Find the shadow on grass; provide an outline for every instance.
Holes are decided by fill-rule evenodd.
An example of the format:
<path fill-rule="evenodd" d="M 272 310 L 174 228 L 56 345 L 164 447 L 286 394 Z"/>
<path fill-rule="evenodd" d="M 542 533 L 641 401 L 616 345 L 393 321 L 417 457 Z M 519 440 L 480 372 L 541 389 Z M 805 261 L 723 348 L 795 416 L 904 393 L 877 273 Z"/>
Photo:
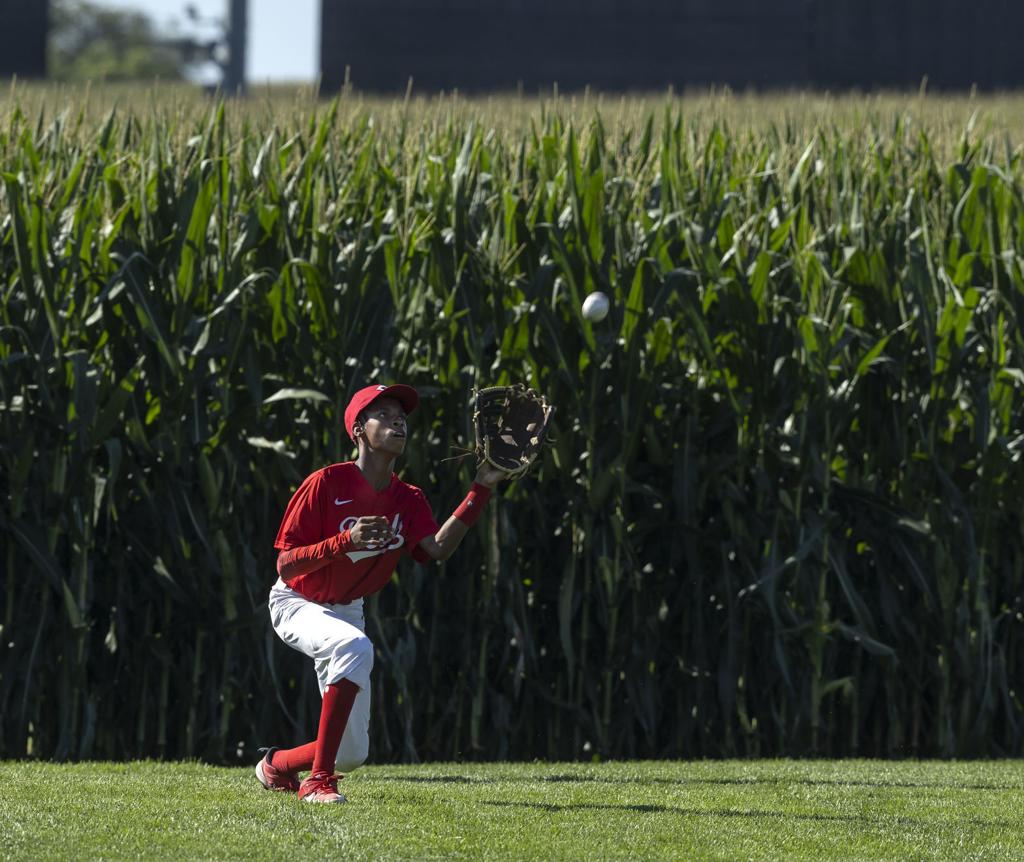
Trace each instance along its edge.
<path fill-rule="evenodd" d="M 830 814 L 793 814 L 775 811 L 723 809 L 700 809 L 648 804 L 571 803 L 567 804 L 515 801 L 484 800 L 484 804 L 499 807 L 525 807 L 554 813 L 581 810 L 603 810 L 648 813 L 666 813 L 684 816 L 700 817 L 753 818 L 765 818 L 822 821 L 855 822 L 875 824 L 880 821 L 876 818 L 854 815 Z M 900 821 L 910 823 L 915 821 L 900 817 Z"/>
<path fill-rule="evenodd" d="M 687 779 L 653 778 L 604 778 L 593 776 L 553 775 L 544 777 L 540 780 L 554 782 L 566 782 L 587 781 L 630 784 L 642 784 L 647 783 L 677 785 L 697 784 L 716 785 L 792 785 L 815 786 L 928 789 L 961 790 L 988 790 L 1005 791 L 1024 790 L 1024 785 L 934 782 L 918 782 L 793 778 L 708 778 L 704 777 Z"/>
<path fill-rule="evenodd" d="M 914 825 L 926 828 L 934 828 L 935 821 L 910 817 L 874 817 L 861 815 L 809 813 L 794 813 L 765 810 L 702 809 L 646 804 L 573 803 L 565 804 L 518 801 L 483 800 L 483 804 L 496 807 L 530 808 L 551 813 L 558 813 L 588 810 L 599 810 L 638 813 L 664 813 L 690 817 L 773 819 L 807 821 L 855 823 L 868 826 L 893 825 L 909 826 Z M 1001 820 L 984 820 L 974 818 L 957 822 L 959 826 L 968 824 L 972 826 L 1005 829 L 1016 828 L 1017 824 Z"/>
<path fill-rule="evenodd" d="M 724 786 L 791 785 L 844 787 L 895 788 L 917 789 L 1017 791 L 1024 790 L 1024 785 L 1000 784 L 882 781 L 798 778 L 696 778 L 626 777 L 620 778 L 565 774 L 555 774 L 515 780 L 522 781 L 538 781 L 552 783 L 586 783 L 648 785 L 720 785 Z M 502 779 L 474 777 L 459 775 L 438 775 L 434 776 L 375 776 L 372 780 L 418 783 L 460 784 L 489 784 L 508 783 Z"/>

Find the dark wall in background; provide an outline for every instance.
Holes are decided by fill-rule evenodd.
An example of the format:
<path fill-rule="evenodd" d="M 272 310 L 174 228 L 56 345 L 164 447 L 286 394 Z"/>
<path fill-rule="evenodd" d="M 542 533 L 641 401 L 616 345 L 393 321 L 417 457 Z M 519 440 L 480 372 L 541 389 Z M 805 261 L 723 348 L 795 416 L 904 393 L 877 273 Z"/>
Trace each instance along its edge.
<path fill-rule="evenodd" d="M 974 85 L 991 90 L 1024 87 L 1024 52 L 1021 47 L 1024 30 L 1024 2 L 1017 0 L 822 0 L 811 3 L 815 53 L 812 82 L 844 87 L 917 86 L 926 75 L 930 86 L 945 88 L 968 88 Z"/>
<path fill-rule="evenodd" d="M 917 87 L 926 75 L 931 86 L 954 88 L 1006 88 L 1024 85 L 1024 52 L 1016 43 L 1024 32 L 1023 0 L 647 0 L 322 0 L 321 67 L 324 89 L 333 90 L 345 83 L 346 68 L 355 87 L 368 90 L 402 91 L 412 76 L 416 90 L 546 89 L 556 82 L 564 89 L 595 88 L 616 90 L 677 88 L 714 83 L 740 87 Z"/>
<path fill-rule="evenodd" d="M 0 78 L 15 75 L 28 78 L 43 77 L 46 72 L 46 47 L 48 24 L 48 0 L 0 0 Z"/>

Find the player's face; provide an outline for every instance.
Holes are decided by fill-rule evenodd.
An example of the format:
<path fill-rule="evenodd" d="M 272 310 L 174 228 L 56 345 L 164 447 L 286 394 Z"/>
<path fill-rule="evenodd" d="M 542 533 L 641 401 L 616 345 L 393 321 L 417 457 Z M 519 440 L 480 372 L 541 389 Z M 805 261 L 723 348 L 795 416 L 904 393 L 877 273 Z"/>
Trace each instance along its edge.
<path fill-rule="evenodd" d="M 401 455 L 405 447 L 407 435 L 406 415 L 400 403 L 395 398 L 381 397 L 372 402 L 366 410 L 366 420 L 364 424 L 364 432 L 368 443 L 375 450 L 381 450 L 396 455 Z"/>

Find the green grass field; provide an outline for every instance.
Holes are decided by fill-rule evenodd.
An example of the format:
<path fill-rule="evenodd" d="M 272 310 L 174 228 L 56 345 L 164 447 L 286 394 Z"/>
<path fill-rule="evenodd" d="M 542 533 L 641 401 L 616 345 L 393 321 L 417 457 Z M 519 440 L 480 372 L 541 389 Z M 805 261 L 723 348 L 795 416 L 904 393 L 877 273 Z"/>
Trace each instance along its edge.
<path fill-rule="evenodd" d="M 250 770 L 170 763 L 78 764 L 7 763 L 0 765 L 0 859 L 102 858 L 255 859 L 419 859 L 442 858 L 531 859 L 994 859 L 1024 859 L 1024 763 L 930 763 L 753 761 L 739 762 L 399 766 L 367 768 L 344 780 L 349 805 L 314 806 L 259 788 Z"/>

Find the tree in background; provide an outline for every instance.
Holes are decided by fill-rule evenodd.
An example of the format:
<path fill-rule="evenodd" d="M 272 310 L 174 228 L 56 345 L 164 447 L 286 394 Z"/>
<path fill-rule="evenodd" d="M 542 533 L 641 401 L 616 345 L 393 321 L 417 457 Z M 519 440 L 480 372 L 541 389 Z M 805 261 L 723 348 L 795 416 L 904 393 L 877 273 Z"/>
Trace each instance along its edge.
<path fill-rule="evenodd" d="M 144 79 L 181 80 L 185 78 L 187 59 L 178 42 L 162 37 L 153 21 L 144 13 L 110 8 L 87 0 L 54 0 L 51 11 L 50 65 L 51 77 L 57 80 L 121 80 Z"/>

